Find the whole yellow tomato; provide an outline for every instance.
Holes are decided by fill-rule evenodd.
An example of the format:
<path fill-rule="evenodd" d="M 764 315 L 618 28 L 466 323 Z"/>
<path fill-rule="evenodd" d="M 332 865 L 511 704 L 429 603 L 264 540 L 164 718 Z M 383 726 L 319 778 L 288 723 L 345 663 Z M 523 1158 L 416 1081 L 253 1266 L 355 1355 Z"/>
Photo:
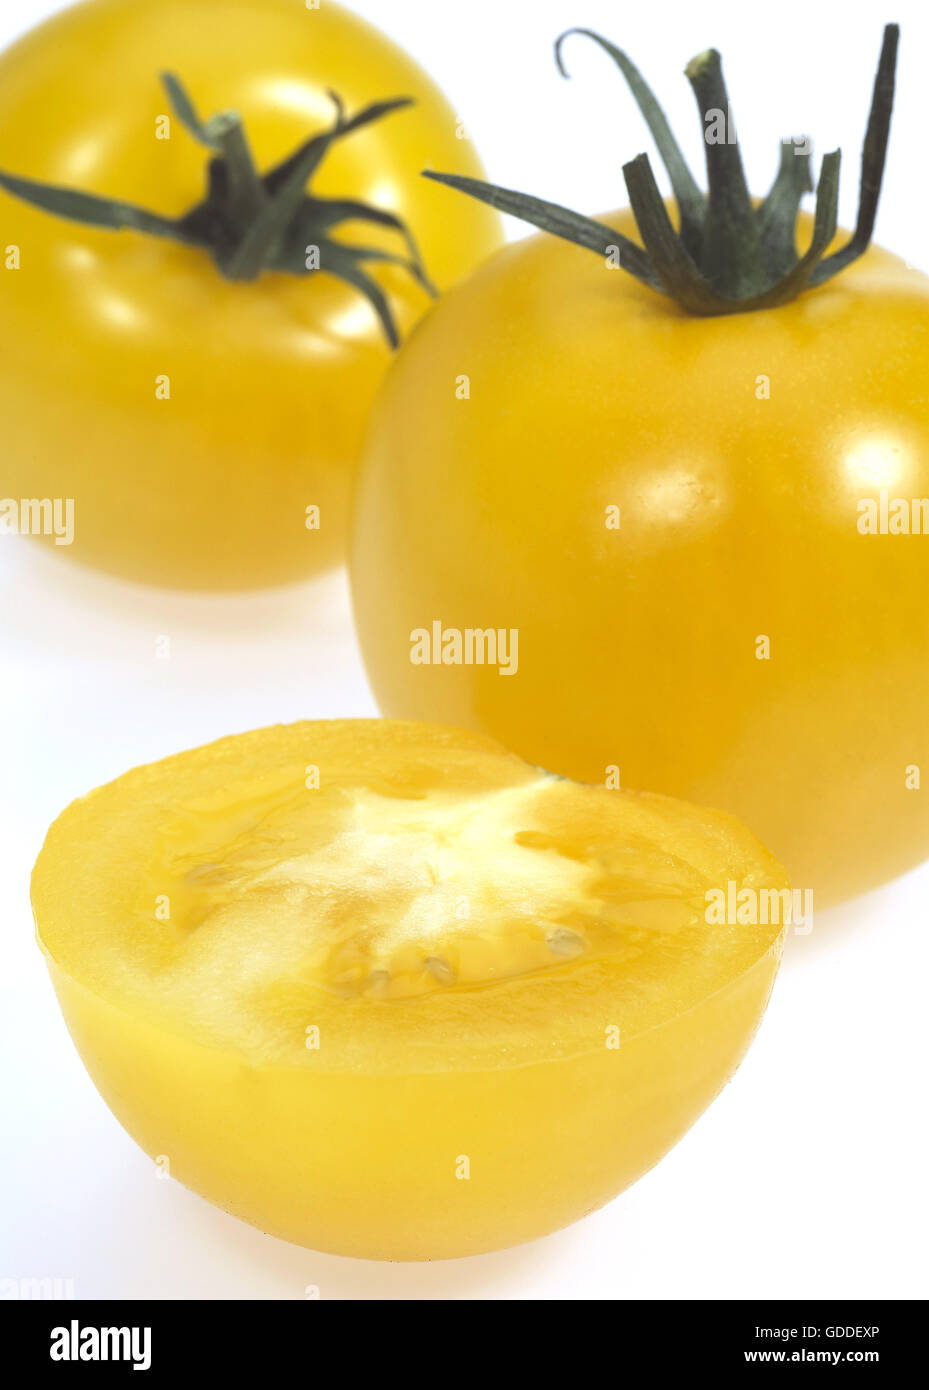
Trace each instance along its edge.
<path fill-rule="evenodd" d="M 0 191 L 0 409 L 4 432 L 1 491 L 4 528 L 43 532 L 65 554 L 132 578 L 180 586 L 246 587 L 290 580 L 343 558 L 348 491 L 370 402 L 390 359 L 389 320 L 402 336 L 431 301 L 413 265 L 357 257 L 346 246 L 411 260 L 407 228 L 435 285 L 449 286 L 501 242 L 499 217 L 484 207 L 449 208 L 447 195 L 417 177 L 426 162 L 477 173 L 479 165 L 452 109 L 424 73 L 395 45 L 330 0 L 314 11 L 299 0 L 165 0 L 88 0 L 35 29 L 0 57 L 0 165 L 5 175 L 109 198 L 175 220 L 184 218 L 185 241 L 69 221 Z M 281 238 L 256 225 L 267 208 L 269 188 L 253 179 L 278 167 L 301 146 L 385 101 L 381 119 L 336 132 L 311 175 L 312 221 L 289 224 Z M 201 118 L 232 110 L 242 117 L 197 128 L 198 118 L 164 90 L 162 73 L 175 73 Z M 29 500 L 61 503 L 57 529 L 50 511 L 21 505 Z M 95 216 L 96 203 L 69 203 L 74 214 Z M 7 188 L 41 197 L 34 187 L 8 181 Z M 357 283 L 381 302 L 382 322 Z M 412 98 L 409 109 L 390 109 L 391 98 Z"/>
<path fill-rule="evenodd" d="M 658 797 L 580 786 L 532 768 L 486 738 L 459 730 L 373 720 L 307 723 L 250 732 L 135 770 L 68 807 L 51 829 L 34 871 L 33 901 L 39 938 L 68 1027 L 101 1094 L 136 1140 L 176 1178 L 237 1216 L 287 1240 L 356 1257 L 417 1260 L 469 1255 L 539 1237 L 601 1205 L 651 1167 L 709 1104 L 741 1061 L 768 1001 L 793 903 L 784 870 L 735 819 Z"/>
<path fill-rule="evenodd" d="M 822 906 L 895 876 L 929 854 L 929 803 L 918 782 L 929 767 L 929 502 L 929 374 L 929 280 L 888 253 L 873 248 L 837 276 L 776 308 L 699 317 L 576 245 L 542 234 L 508 248 L 446 298 L 421 325 L 396 361 L 375 411 L 360 479 L 352 558 L 356 613 L 370 680 L 385 714 L 448 721 L 487 731 L 537 765 L 601 784 L 608 777 L 728 810 L 742 817 Z M 637 235 L 629 212 L 604 217 L 604 242 Z"/>

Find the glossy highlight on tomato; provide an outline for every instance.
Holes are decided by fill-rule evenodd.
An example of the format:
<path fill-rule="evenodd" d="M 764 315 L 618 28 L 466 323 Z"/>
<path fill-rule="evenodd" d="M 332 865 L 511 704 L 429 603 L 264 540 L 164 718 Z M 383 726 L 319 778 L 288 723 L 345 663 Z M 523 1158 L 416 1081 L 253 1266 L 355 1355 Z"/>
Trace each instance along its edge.
<path fill-rule="evenodd" d="M 365 296 L 339 279 L 265 271 L 249 283 L 225 278 L 200 248 L 125 230 L 114 232 L 61 219 L 0 191 L 5 267 L 0 270 L 0 411 L 4 424 L 3 497 L 74 500 L 74 541 L 56 552 L 132 579 L 178 587 L 245 588 L 286 582 L 339 563 L 344 556 L 348 496 L 369 406 L 392 355 L 381 325 Z M 129 202 L 176 219 L 204 198 L 210 153 L 174 118 L 160 76 L 176 73 L 202 117 L 237 110 L 258 171 L 268 170 L 333 122 L 333 91 L 350 117 L 371 103 L 406 96 L 416 103 L 338 141 L 311 182 L 319 197 L 355 200 L 400 215 L 412 231 L 434 283 L 444 290 L 501 243 L 498 214 L 475 206 L 449 218 L 446 197 L 418 176 L 427 163 L 480 172 L 456 114 L 428 77 L 395 44 L 330 0 L 314 11 L 299 0 L 178 0 L 87 0 L 37 27 L 0 56 L 0 168 L 17 176 Z M 398 265 L 373 265 L 370 273 L 388 296 L 402 337 L 431 303 L 426 291 Z M 394 253 L 405 249 L 395 230 L 351 223 L 335 235 Z"/>
<path fill-rule="evenodd" d="M 97 1088 L 129 1133 L 178 1180 L 245 1221 L 298 1244 L 361 1258 L 419 1260 L 475 1254 L 539 1237 L 601 1206 L 652 1166 L 702 1112 L 737 1067 L 760 1021 L 777 968 L 791 899 L 785 871 L 738 821 L 665 798 L 582 786 L 534 768 L 478 734 L 435 726 L 374 720 L 310 723 L 254 731 L 136 769 L 70 806 L 50 829 L 32 879 L 37 932 L 67 1025 Z M 758 909 L 723 919 L 707 903 L 737 893 Z"/>

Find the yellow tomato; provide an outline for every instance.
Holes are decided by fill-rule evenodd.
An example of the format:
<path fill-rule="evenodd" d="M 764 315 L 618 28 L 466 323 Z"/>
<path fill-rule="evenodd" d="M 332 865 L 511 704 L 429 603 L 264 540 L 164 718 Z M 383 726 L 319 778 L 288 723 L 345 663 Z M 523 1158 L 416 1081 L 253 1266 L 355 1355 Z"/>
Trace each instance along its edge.
<path fill-rule="evenodd" d="M 530 760 L 572 777 L 599 783 L 617 766 L 624 783 L 723 808 L 746 820 L 820 905 L 862 891 L 910 867 L 929 853 L 929 803 L 918 779 L 929 767 L 929 628 L 926 616 L 929 535 L 890 533 L 920 525 L 919 499 L 929 499 L 929 280 L 876 247 L 830 282 L 777 309 L 698 319 L 579 247 L 538 234 L 500 253 L 426 318 L 396 361 L 375 412 L 361 474 L 353 552 L 356 615 L 370 680 L 385 714 L 451 722 L 486 731 Z M 428 664 L 416 659 L 414 633 L 437 622 L 450 632 L 492 628 L 518 631 L 518 670 L 443 658 L 440 639 Z M 625 212 L 601 219 L 635 238 L 635 221 Z"/>
<path fill-rule="evenodd" d="M 134 579 L 181 586 L 243 587 L 287 581 L 342 559 L 348 492 L 369 405 L 391 355 L 383 330 L 364 295 L 324 273 L 300 277 L 270 270 L 248 283 L 226 279 L 199 247 L 67 222 L 0 192 L 0 407 L 5 441 L 0 498 L 73 500 L 73 543 L 62 552 Z M 401 216 L 413 232 L 432 280 L 445 289 L 502 241 L 497 213 L 473 205 L 450 215 L 447 196 L 418 177 L 425 163 L 478 171 L 476 156 L 460 134 L 456 114 L 422 71 L 395 45 L 330 0 L 314 11 L 299 0 L 90 0 L 42 24 L 0 57 L 0 166 L 5 172 L 127 201 L 176 219 L 203 199 L 209 155 L 171 114 L 159 74 L 172 70 L 182 79 L 201 117 L 237 109 L 259 171 L 263 173 L 333 122 L 332 88 L 350 117 L 370 103 L 408 95 L 416 103 L 334 143 L 311 186 L 319 197 L 359 200 Z M 388 296 L 402 334 L 430 302 L 405 270 L 390 264 L 371 271 Z M 335 235 L 347 242 L 404 252 L 397 231 L 352 221 Z"/>
<path fill-rule="evenodd" d="M 349 1256 L 426 1260 L 477 1253 L 538 1237 L 595 1209 L 652 1166 L 689 1126 L 732 1074 L 758 1025 L 776 972 L 790 896 L 784 871 L 736 820 L 659 797 L 578 786 L 529 766 L 482 736 L 435 726 L 366 721 L 298 724 L 241 735 L 136 770 L 70 806 L 51 829 L 34 871 L 33 900 L 39 937 L 68 1027 L 99 1091 L 131 1135 L 177 1179 L 241 1218 L 285 1239 Z"/>

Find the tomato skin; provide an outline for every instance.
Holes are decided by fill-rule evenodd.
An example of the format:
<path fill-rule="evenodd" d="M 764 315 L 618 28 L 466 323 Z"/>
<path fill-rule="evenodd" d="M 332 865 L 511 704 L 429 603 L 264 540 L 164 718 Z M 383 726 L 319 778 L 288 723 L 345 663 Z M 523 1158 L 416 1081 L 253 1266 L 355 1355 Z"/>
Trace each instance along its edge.
<path fill-rule="evenodd" d="M 929 807 L 906 780 L 929 761 L 929 634 L 925 614 L 929 537 L 859 534 L 857 503 L 887 487 L 891 497 L 929 498 L 929 280 L 878 248 L 824 287 L 774 311 L 700 320 L 578 248 L 538 235 L 504 250 L 428 316 L 396 362 L 376 408 L 360 476 L 353 544 L 355 610 L 368 674 L 384 714 L 451 722 L 485 730 L 535 764 L 598 783 L 616 766 L 623 782 L 725 809 L 740 816 L 787 866 L 795 887 L 814 890 L 818 907 L 876 886 L 929 854 Z M 438 620 L 448 628 L 518 628 L 519 671 L 506 679 L 489 666 L 412 665 L 409 634 Z M 634 235 L 628 213 L 602 219 Z M 620 530 L 607 530 L 606 510 L 620 507 Z M 770 659 L 757 659 L 757 638 L 770 638 Z M 469 377 L 470 399 L 455 395 L 460 377 Z"/>
<path fill-rule="evenodd" d="M 660 1161 L 731 1079 L 759 1026 L 779 963 L 780 949 L 772 948 L 750 971 L 672 1022 L 609 1053 L 604 1047 L 573 1059 L 552 1058 L 517 1068 L 417 1074 L 313 1073 L 287 1067 L 252 1069 L 233 1053 L 186 1042 L 110 1005 L 50 963 L 52 981 L 73 1042 L 103 1099 L 134 1140 L 156 1161 L 168 1149 L 173 1177 L 232 1215 L 288 1242 L 353 1258 L 404 1261 L 461 1258 L 535 1240 L 590 1214 Z M 469 1181 L 457 1182 L 447 1159 L 465 1152 L 474 1164 Z"/>
<path fill-rule="evenodd" d="M 74 498 L 75 540 L 66 555 L 134 579 L 201 588 L 238 588 L 280 583 L 342 561 L 351 479 L 371 401 L 392 356 L 373 312 L 360 294 L 326 275 L 303 279 L 268 272 L 250 284 L 227 282 L 204 252 L 132 233 L 98 231 L 53 217 L 0 192 L 0 252 L 18 246 L 21 269 L 0 269 L 0 402 L 5 438 L 1 496 Z M 174 217 L 203 197 L 207 152 L 174 120 L 170 139 L 155 139 L 156 121 L 169 111 L 158 73 L 177 71 L 203 117 L 231 108 L 240 110 L 259 170 L 271 166 L 333 120 L 326 88 L 336 89 L 351 113 L 374 100 L 409 94 L 417 104 L 345 139 L 327 158 L 312 185 L 321 196 L 355 198 L 395 211 L 413 227 L 432 278 L 444 289 L 501 243 L 500 219 L 487 208 L 463 206 L 452 215 L 445 192 L 418 176 L 428 164 L 480 173 L 480 167 L 446 100 L 414 62 L 379 33 L 332 2 L 312 12 L 299 0 L 176 0 L 150 7 L 133 0 L 90 0 L 39 26 L 0 57 L 1 164 L 9 172 L 132 201 Z M 430 301 L 403 271 L 390 267 L 375 276 L 389 292 L 402 334 L 408 331 Z M 347 240 L 401 250 L 396 235 L 346 223 Z M 320 507 L 320 530 L 307 529 L 307 507 Z M 169 377 L 170 399 L 156 398 L 156 382 Z"/>

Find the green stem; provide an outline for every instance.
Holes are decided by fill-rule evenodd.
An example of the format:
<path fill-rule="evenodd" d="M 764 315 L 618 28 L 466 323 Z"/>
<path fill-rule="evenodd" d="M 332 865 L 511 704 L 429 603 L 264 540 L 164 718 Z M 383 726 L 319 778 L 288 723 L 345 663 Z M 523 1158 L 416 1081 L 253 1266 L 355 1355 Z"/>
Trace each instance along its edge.
<path fill-rule="evenodd" d="M 215 127 L 219 149 L 228 173 L 228 194 L 230 202 L 230 211 L 236 223 L 245 228 L 255 221 L 261 214 L 268 200 L 265 190 L 253 161 L 241 119 L 237 115 L 231 114 L 216 119 Z"/>
<path fill-rule="evenodd" d="M 760 241 L 752 201 L 746 181 L 718 51 L 710 48 L 689 63 L 685 71 L 690 82 L 702 117 L 708 185 L 708 197 L 704 221 L 701 263 L 705 274 L 721 295 L 734 300 L 746 297 L 756 290 L 760 279 L 762 262 Z"/>

